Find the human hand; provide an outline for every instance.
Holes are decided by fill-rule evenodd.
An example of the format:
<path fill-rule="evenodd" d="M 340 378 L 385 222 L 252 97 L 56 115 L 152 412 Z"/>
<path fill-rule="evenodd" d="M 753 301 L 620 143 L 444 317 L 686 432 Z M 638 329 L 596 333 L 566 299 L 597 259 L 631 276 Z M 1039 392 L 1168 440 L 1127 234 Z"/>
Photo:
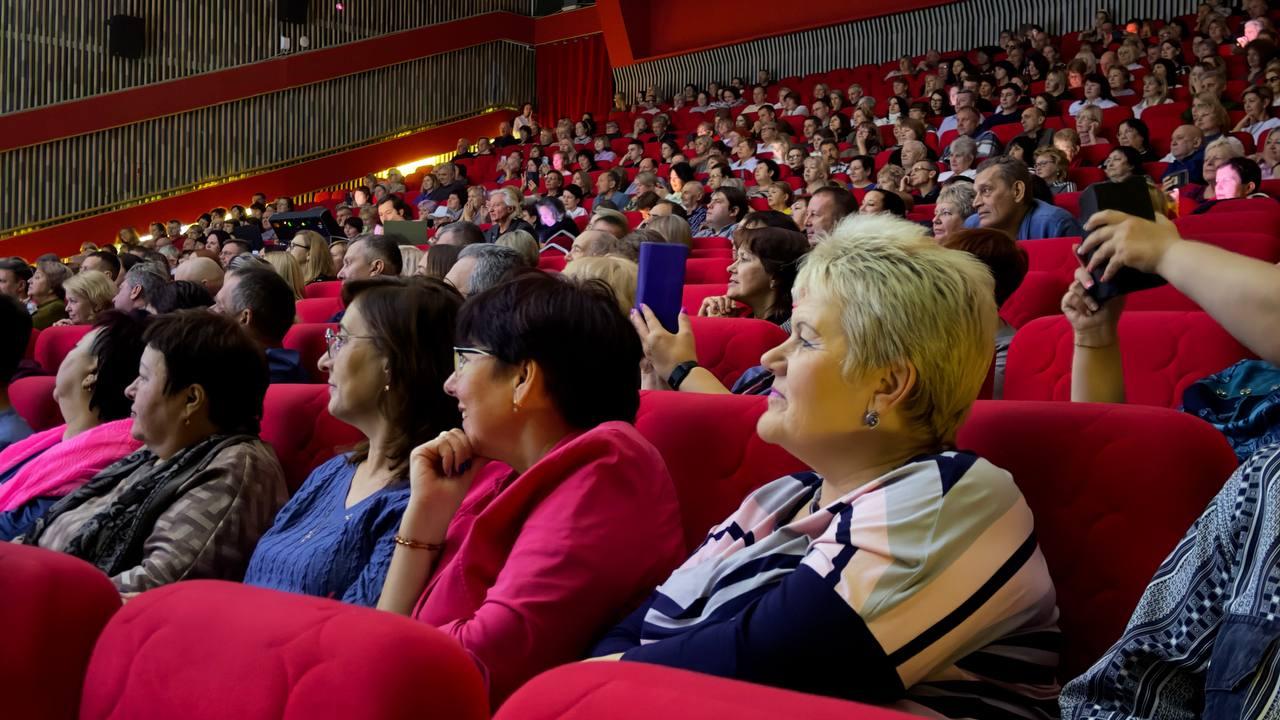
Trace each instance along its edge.
<path fill-rule="evenodd" d="M 411 494 L 411 501 L 452 502 L 454 510 L 465 495 L 479 470 L 488 461 L 477 456 L 471 440 L 462 429 L 455 428 L 441 433 L 436 437 L 418 446 L 411 452 L 409 474 Z"/>
<path fill-rule="evenodd" d="M 722 296 L 713 296 L 704 299 L 698 311 L 698 316 L 703 317 L 728 317 L 734 314 L 735 306 L 735 302 L 726 295 Z"/>
<path fill-rule="evenodd" d="M 637 309 L 633 309 L 630 318 L 639 335 L 646 356 L 650 361 L 659 377 L 664 379 L 668 377 L 677 365 L 687 361 L 697 359 L 694 338 L 687 314 L 682 310 L 678 316 L 678 333 L 674 334 L 667 331 L 648 306 L 643 304 Z"/>
<path fill-rule="evenodd" d="M 1080 246 L 1081 254 L 1093 253 L 1087 267 L 1090 272 L 1099 267 L 1106 267 L 1100 280 L 1109 282 L 1122 267 L 1131 267 L 1144 272 L 1160 274 L 1160 264 L 1169 248 L 1182 240 L 1175 225 L 1166 217 L 1158 214 L 1154 222 L 1113 210 L 1106 210 L 1093 214 L 1085 224 L 1085 230 L 1090 233 Z"/>
<path fill-rule="evenodd" d="M 52 324 L 56 327 L 66 326 L 70 326 L 74 323 L 69 319 L 61 319 Z"/>
<path fill-rule="evenodd" d="M 1117 296 L 1101 305 L 1087 294 L 1086 289 L 1094 284 L 1092 276 L 1083 268 L 1077 268 L 1075 278 L 1069 287 L 1061 302 L 1061 309 L 1073 328 L 1076 344 L 1094 348 L 1111 346 L 1116 342 L 1119 317 L 1123 311 L 1125 301 L 1123 296 Z"/>

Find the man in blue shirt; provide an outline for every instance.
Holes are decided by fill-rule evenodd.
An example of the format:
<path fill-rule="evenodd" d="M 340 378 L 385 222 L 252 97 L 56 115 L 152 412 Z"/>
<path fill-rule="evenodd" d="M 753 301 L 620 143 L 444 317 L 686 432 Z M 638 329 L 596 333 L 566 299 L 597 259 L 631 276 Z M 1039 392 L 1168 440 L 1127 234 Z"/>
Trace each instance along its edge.
<path fill-rule="evenodd" d="M 301 367 L 299 352 L 281 347 L 284 337 L 291 327 L 296 308 L 293 292 L 286 281 L 270 267 L 260 263 L 244 263 L 229 271 L 215 301 L 214 310 L 232 317 L 245 327 L 267 356 L 271 383 L 307 383 L 311 381 L 309 370 Z"/>
<path fill-rule="evenodd" d="M 1187 182 L 1202 185 L 1206 183 L 1203 174 L 1204 153 L 1203 132 L 1192 125 L 1178 126 L 1171 136 L 1169 164 L 1161 180 L 1172 177 L 1184 171 L 1187 173 Z"/>
<path fill-rule="evenodd" d="M 8 387 L 25 353 L 32 329 L 31 317 L 26 308 L 11 295 L 0 293 L 0 335 L 5 341 L 0 344 L 0 450 L 31 435 L 32 430 L 10 405 Z"/>
<path fill-rule="evenodd" d="M 981 228 L 1001 230 L 1018 240 L 1025 240 L 1084 235 L 1082 227 L 1067 211 L 1034 198 L 1031 191 L 1029 170 L 1022 161 L 1006 156 L 998 156 L 983 162 L 979 167 L 975 182 L 974 214 L 964 221 L 965 228 Z"/>

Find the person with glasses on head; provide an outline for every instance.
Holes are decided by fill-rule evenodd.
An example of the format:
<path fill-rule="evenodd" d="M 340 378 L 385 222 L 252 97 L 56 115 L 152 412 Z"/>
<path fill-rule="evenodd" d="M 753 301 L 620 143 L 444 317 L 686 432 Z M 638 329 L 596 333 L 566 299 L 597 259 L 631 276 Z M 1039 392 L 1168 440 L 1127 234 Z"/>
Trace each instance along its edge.
<path fill-rule="evenodd" d="M 258 543 L 244 578 L 247 584 L 335 599 L 364 606 L 376 606 L 395 546 L 394 537 L 410 497 L 409 474 L 412 450 L 460 422 L 457 404 L 443 392 L 444 381 L 453 366 L 453 332 L 462 297 L 441 280 L 386 278 L 352 282 L 343 289 L 348 308 L 337 331 L 326 330 L 327 352 L 318 363 L 329 375 L 329 413 L 359 430 L 365 439 L 351 452 L 342 453 L 317 468 L 275 518 L 275 522 Z"/>
<path fill-rule="evenodd" d="M 415 448 L 410 459 L 410 495 L 379 607 L 438 627 L 459 641 L 483 672 L 495 706 L 530 677 L 550 667 L 581 658 L 593 642 L 680 559 L 685 544 L 673 484 L 661 455 L 633 426 L 639 404 L 640 343 L 611 290 L 602 281 L 580 281 L 529 270 L 468 299 L 458 317 L 454 372 L 443 385 L 461 410 L 462 424 Z"/>
<path fill-rule="evenodd" d="M 336 280 L 336 274 L 328 241 L 316 231 L 302 230 L 295 234 L 289 244 L 288 253 L 292 255 L 302 269 L 303 280 L 306 284 Z"/>

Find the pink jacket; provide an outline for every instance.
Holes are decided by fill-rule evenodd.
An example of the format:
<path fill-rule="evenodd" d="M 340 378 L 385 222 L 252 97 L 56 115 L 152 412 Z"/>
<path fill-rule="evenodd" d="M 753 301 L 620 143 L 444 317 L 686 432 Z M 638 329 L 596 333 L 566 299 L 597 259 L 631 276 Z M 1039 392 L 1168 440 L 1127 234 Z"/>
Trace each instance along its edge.
<path fill-rule="evenodd" d="M 545 669 L 582 658 L 594 641 L 640 601 L 684 559 L 683 536 L 674 484 L 658 451 L 629 423 L 609 422 L 563 441 L 534 466 L 517 478 L 508 467 L 496 463 L 482 470 L 447 530 L 445 553 L 419 601 L 414 616 L 449 633 L 468 650 L 487 679 L 491 701 L 495 707 L 524 682 Z"/>
<path fill-rule="evenodd" d="M 0 451 L 0 473 L 21 462 L 27 461 L 8 481 L 0 485 L 0 512 L 11 511 L 36 498 L 64 496 L 77 489 L 103 469 L 140 448 L 142 443 L 131 437 L 131 422 L 128 418 L 104 423 L 84 431 L 69 440 L 62 440 L 65 425 L 35 434 Z M 41 453 L 28 461 L 35 453 Z"/>

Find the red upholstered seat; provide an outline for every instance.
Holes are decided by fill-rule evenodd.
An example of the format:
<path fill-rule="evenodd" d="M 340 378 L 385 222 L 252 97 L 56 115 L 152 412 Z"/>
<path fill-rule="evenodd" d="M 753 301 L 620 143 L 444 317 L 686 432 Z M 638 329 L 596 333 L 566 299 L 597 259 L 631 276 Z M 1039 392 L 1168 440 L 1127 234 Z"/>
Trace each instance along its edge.
<path fill-rule="evenodd" d="M 338 453 L 353 446 L 363 438 L 354 428 L 332 417 L 327 410 L 329 394 L 327 385 L 314 384 L 304 385 L 274 384 L 268 388 L 264 403 L 264 414 L 261 425 L 261 438 L 272 446 L 283 468 L 291 492 L 299 487 L 314 468 Z"/>
<path fill-rule="evenodd" d="M 1065 192 L 1054 195 L 1054 204 L 1070 213 L 1074 217 L 1078 217 L 1080 213 L 1080 202 L 1079 200 L 1080 192 Z"/>
<path fill-rule="evenodd" d="M 55 376 L 28 376 L 12 382 L 8 389 L 10 400 L 18 415 L 24 419 L 33 430 L 38 431 L 49 429 L 64 423 L 58 404 L 53 397 Z"/>
<path fill-rule="evenodd" d="M 1068 179 L 1075 183 L 1078 188 L 1083 189 L 1094 183 L 1106 181 L 1106 176 L 1103 170 L 1097 167 L 1089 166 L 1080 166 L 1082 167 L 1073 168 L 1068 171 Z M 1087 150 L 1092 148 L 1083 148 L 1082 151 Z M 1078 214 L 1078 210 L 1073 214 Z M 1103 156 L 1105 159 L 1105 152 Z"/>
<path fill-rule="evenodd" d="M 120 596 L 108 578 L 96 568 L 70 555 L 11 543 L 0 543 L 0 576 L 7 591 L 0 593 L 0 617 L 4 617 L 7 630 L 4 652 L 0 653 L 0 690 L 5 696 L 5 717 L 53 720 L 73 720 L 77 715 L 83 678 L 95 643 L 104 626 L 121 605 Z"/>
<path fill-rule="evenodd" d="M 336 313 L 342 309 L 342 303 L 340 297 L 320 297 L 300 300 L 296 302 L 296 311 L 298 322 L 307 323 L 327 323 Z"/>
<path fill-rule="evenodd" d="M 727 283 L 692 283 L 686 282 L 683 289 L 682 306 L 686 313 L 692 316 L 696 316 L 704 300 L 709 297 L 726 295 L 727 289 Z"/>
<path fill-rule="evenodd" d="M 1072 248 L 1083 240 L 1079 237 L 1062 237 L 1020 241 L 1019 245 L 1026 251 L 1028 258 L 1028 270 L 1053 273 L 1070 279 L 1079 264 Z"/>
<path fill-rule="evenodd" d="M 780 718 L 804 718 L 808 720 L 909 720 L 912 716 L 881 708 L 647 664 L 602 662 L 565 665 L 536 677 L 510 698 L 495 716 L 495 720 L 533 720 L 607 718 L 614 720 L 650 720 L 655 717 L 671 720 L 705 720 L 709 718 L 733 718 L 737 720 L 776 720 Z"/>
<path fill-rule="evenodd" d="M 1000 316 L 1015 328 L 1020 328 L 1035 319 L 1060 313 L 1061 301 L 1071 281 L 1071 276 L 1055 272 L 1029 271 L 1020 286 L 1004 303 L 1000 309 Z"/>
<path fill-rule="evenodd" d="M 55 375 L 63 358 L 67 355 L 80 339 L 92 329 L 91 325 L 51 326 L 41 331 L 35 346 L 33 359 L 47 372 Z"/>
<path fill-rule="evenodd" d="M 693 237 L 691 247 L 694 249 L 720 248 L 732 248 L 732 239 L 725 237 Z"/>
<path fill-rule="evenodd" d="M 1127 311 L 1199 311 L 1203 310 L 1196 303 L 1169 284 L 1155 288 L 1136 292 L 1127 296 L 1125 307 Z"/>
<path fill-rule="evenodd" d="M 1252 355 L 1204 312 L 1128 312 L 1122 315 L 1119 328 L 1127 399 L 1130 403 L 1174 408 L 1180 406 L 1184 389 L 1192 383 Z M 1036 319 L 1020 329 L 1014 338 L 1008 355 L 1003 397 L 1010 400 L 1069 400 L 1073 347 L 1073 333 L 1065 317 Z"/>
<path fill-rule="evenodd" d="M 719 283 L 727 283 L 729 276 L 727 268 L 731 261 L 725 258 L 688 258 L 686 262 L 686 272 L 685 283 L 690 284 Z"/>
<path fill-rule="evenodd" d="M 1226 218 L 1217 214 L 1188 215 L 1180 217 L 1174 222 L 1181 235 L 1188 239 L 1203 240 L 1207 237 L 1219 237 L 1226 233 L 1234 234 L 1245 231 L 1251 234 L 1269 234 L 1280 238 L 1280 220 L 1261 212 L 1242 212 L 1233 214 Z"/>
<path fill-rule="evenodd" d="M 40 334 L 40 330 L 33 328 L 29 336 L 27 345 L 24 354 L 24 359 L 33 360 L 35 356 L 35 348 Z"/>
<path fill-rule="evenodd" d="M 711 372 L 727 387 L 731 387 L 745 371 L 759 364 L 761 356 L 767 351 L 783 343 L 788 336 L 777 324 L 752 318 L 717 318 L 691 316 L 690 320 L 695 339 L 697 357 L 700 364 Z"/>
<path fill-rule="evenodd" d="M 566 255 L 556 252 L 548 252 L 540 255 L 538 259 L 538 269 L 562 272 L 566 266 Z"/>
<path fill-rule="evenodd" d="M 328 600 L 215 581 L 195 581 L 172 584 L 137 596 L 109 623 L 96 646 L 85 683 L 81 720 L 217 719 L 260 720 L 287 718 L 330 720 L 355 718 L 404 719 L 430 717 L 482 720 L 488 717 L 488 698 L 475 665 L 456 642 L 438 630 L 405 617 Z"/>
<path fill-rule="evenodd" d="M 327 323 L 297 323 L 292 326 L 283 339 L 283 348 L 297 351 L 300 355 L 300 364 L 310 375 L 314 383 L 327 383 L 328 374 L 320 370 L 318 363 L 320 359 L 327 351 L 327 345 L 325 339 L 325 330 L 332 328 L 336 333 L 339 325 Z"/>
<path fill-rule="evenodd" d="M 341 281 L 331 281 L 313 282 L 304 287 L 304 298 L 317 298 L 340 297 L 341 293 L 342 285 Z"/>
<path fill-rule="evenodd" d="M 690 250 L 690 258 L 727 258 L 732 260 L 733 252 L 732 248 L 698 248 Z"/>

